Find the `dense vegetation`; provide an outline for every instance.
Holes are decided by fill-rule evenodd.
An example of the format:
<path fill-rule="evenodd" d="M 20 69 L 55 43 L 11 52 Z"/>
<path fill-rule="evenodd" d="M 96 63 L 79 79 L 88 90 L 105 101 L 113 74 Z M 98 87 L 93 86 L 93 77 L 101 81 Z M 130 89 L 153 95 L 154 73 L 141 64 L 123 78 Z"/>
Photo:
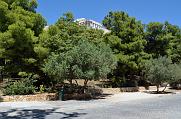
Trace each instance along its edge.
<path fill-rule="evenodd" d="M 102 78 L 106 78 L 107 74 L 111 72 L 111 69 L 113 69 L 115 63 L 113 54 L 110 48 L 104 44 L 103 43 L 96 45 L 85 40 L 80 40 L 76 46 L 75 46 L 70 50 L 62 53 L 54 54 L 50 55 L 46 61 L 42 70 L 48 73 L 48 75 L 53 77 L 53 79 L 62 80 L 58 82 L 60 82 L 64 80 L 68 80 L 72 86 L 72 80 L 75 79 L 83 79 L 84 81 L 84 85 L 86 88 L 88 80 L 94 80 Z"/>
<path fill-rule="evenodd" d="M 133 17 L 122 11 L 110 12 L 105 17 L 103 21 L 104 26 L 112 32 L 105 34 L 100 30 L 87 28 L 86 26 L 81 26 L 74 22 L 74 17 L 72 13 L 68 12 L 58 19 L 56 23 L 45 29 L 46 23 L 45 19 L 40 14 L 36 13 L 37 4 L 36 0 L 0 0 L 0 67 L 1 75 L 5 75 L 5 78 L 18 78 L 19 80 L 9 84 L 4 88 L 6 89 L 5 94 L 27 94 L 34 93 L 36 89 L 43 89 L 38 87 L 54 88 L 57 84 L 64 83 L 64 80 L 68 80 L 72 86 L 72 80 L 77 79 L 84 79 L 85 88 L 88 80 L 97 80 L 101 78 L 109 78 L 115 83 L 114 86 L 121 86 L 127 82 L 135 82 L 134 86 L 138 86 L 136 82 L 143 79 L 158 87 L 163 83 L 171 83 L 179 81 L 181 78 L 179 74 L 181 70 L 180 66 L 181 56 L 181 30 L 178 26 L 173 25 L 166 21 L 165 23 L 154 22 L 144 25 Z M 36 75 L 36 78 L 29 77 L 27 74 Z M 24 90 L 22 89 L 24 84 Z"/>
<path fill-rule="evenodd" d="M 148 60 L 144 65 L 144 69 L 143 71 L 145 74 L 146 80 L 154 84 L 157 88 L 157 92 L 159 92 L 159 86 L 164 83 L 167 83 L 164 88 L 163 91 L 166 89 L 167 84 L 175 82 L 181 79 L 181 73 L 180 75 L 181 69 L 180 65 L 176 64 L 173 64 L 170 58 L 164 57 L 158 57 L 160 58 L 152 59 Z"/>

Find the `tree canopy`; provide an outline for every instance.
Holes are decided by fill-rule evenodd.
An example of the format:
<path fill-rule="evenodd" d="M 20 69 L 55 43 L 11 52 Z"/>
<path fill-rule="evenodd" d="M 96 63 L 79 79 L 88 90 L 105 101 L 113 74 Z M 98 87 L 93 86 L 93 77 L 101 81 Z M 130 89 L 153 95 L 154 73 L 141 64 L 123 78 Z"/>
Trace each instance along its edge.
<path fill-rule="evenodd" d="M 146 52 L 151 53 L 154 58 L 158 58 L 160 56 L 168 56 L 172 58 L 173 62 L 179 62 L 180 58 L 180 47 L 181 31 L 179 27 L 171 24 L 167 22 L 163 23 L 155 22 L 150 22 L 146 27 L 146 32 L 145 34 L 147 42 L 148 42 L 146 48 Z"/>
<path fill-rule="evenodd" d="M 0 58 L 5 59 L 6 63 L 6 70 L 11 73 L 16 74 L 21 71 L 33 71 L 33 65 L 36 61 L 36 54 L 34 51 L 34 42 L 35 40 L 43 30 L 46 24 L 46 22 L 43 17 L 39 14 L 35 13 L 35 10 L 37 6 L 37 2 L 34 0 L 0 0 Z"/>
<path fill-rule="evenodd" d="M 144 73 L 145 71 L 146 79 L 149 81 L 153 84 L 157 86 L 157 92 L 159 92 L 159 86 L 164 83 L 170 83 L 175 82 L 181 79 L 181 77 L 180 73 L 181 69 L 180 65 L 174 64 L 172 64 L 172 62 L 171 58 L 163 57 L 158 57 L 160 58 L 152 59 L 146 62 L 144 66 L 144 71 L 143 69 Z"/>
<path fill-rule="evenodd" d="M 70 12 L 65 13 L 59 18 L 55 24 L 48 26 L 44 18 L 39 13 L 35 13 L 38 6 L 37 0 L 0 0 L 0 57 L 1 71 L 5 71 L 10 77 L 18 77 L 18 72 L 23 72 L 39 74 L 42 79 L 53 77 L 53 79 L 66 79 L 71 80 L 74 78 L 89 80 L 105 77 L 109 73 L 108 78 L 135 80 L 140 78 L 142 71 L 146 70 L 149 80 L 153 82 L 157 85 L 163 82 L 181 77 L 172 72 L 180 72 L 181 50 L 181 29 L 177 26 L 171 24 L 167 21 L 163 23 L 157 22 L 151 22 L 147 24 L 143 24 L 135 18 L 130 16 L 126 13 L 121 11 L 109 12 L 105 17 L 102 24 L 112 32 L 105 34 L 102 30 L 89 28 L 85 26 L 80 25 L 74 21 L 74 15 Z M 116 57 L 116 68 L 112 71 L 112 67 L 115 61 L 113 57 Z"/>
<path fill-rule="evenodd" d="M 118 64 L 117 69 L 116 69 L 114 74 L 112 75 L 119 77 L 132 76 L 129 78 L 134 78 L 133 75 L 138 73 L 140 69 L 140 63 L 147 58 L 149 58 L 149 56 L 148 54 L 144 52 L 144 48 L 147 42 L 146 41 L 144 38 L 144 28 L 140 21 L 138 21 L 134 18 L 129 16 L 127 13 L 123 12 L 109 12 L 109 14 L 104 18 L 103 23 L 110 31 L 111 29 L 111 36 L 108 36 L 106 40 L 110 45 L 118 59 Z"/>
<path fill-rule="evenodd" d="M 115 64 L 116 63 L 113 55 L 111 50 L 108 46 L 103 43 L 96 45 L 92 43 L 85 40 L 80 39 L 80 40 L 76 46 L 75 46 L 70 50 L 69 51 L 56 54 L 53 54 L 47 59 L 45 64 L 43 70 L 51 76 L 58 80 L 68 80 L 72 83 L 73 78 L 74 79 L 84 79 L 85 81 L 85 85 L 87 84 L 88 80 L 94 80 L 102 78 L 106 78 L 107 74 L 111 72 L 111 69 L 113 69 Z"/>

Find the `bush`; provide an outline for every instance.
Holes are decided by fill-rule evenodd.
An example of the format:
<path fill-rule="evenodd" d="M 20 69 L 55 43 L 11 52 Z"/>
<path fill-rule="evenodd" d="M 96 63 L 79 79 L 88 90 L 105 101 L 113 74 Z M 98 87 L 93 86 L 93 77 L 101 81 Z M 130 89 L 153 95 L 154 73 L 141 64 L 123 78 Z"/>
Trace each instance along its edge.
<path fill-rule="evenodd" d="M 181 80 L 178 81 L 170 83 L 170 87 L 174 89 L 179 89 L 180 91 L 181 87 Z"/>
<path fill-rule="evenodd" d="M 45 89 L 44 85 L 40 85 L 39 89 L 40 93 L 44 93 L 45 91 Z"/>
<path fill-rule="evenodd" d="M 64 88 L 65 94 L 73 94 L 74 93 L 83 94 L 84 92 L 83 86 L 72 84 L 74 85 L 66 84 L 65 83 Z"/>
<path fill-rule="evenodd" d="M 72 85 L 72 79 L 84 79 L 84 86 L 86 87 L 88 81 L 97 79 L 104 78 L 106 77 L 108 73 L 110 73 L 113 68 L 114 68 L 116 63 L 115 58 L 109 46 L 104 43 L 96 44 L 84 40 L 80 40 L 76 46 L 75 46 L 70 50 L 66 52 L 58 53 L 52 53 L 45 62 L 45 63 L 42 69 L 43 69 L 44 73 L 47 73 L 49 77 L 51 77 L 59 82 L 63 83 L 64 80 L 68 80 Z"/>
<path fill-rule="evenodd" d="M 110 84 L 112 88 L 125 87 L 137 87 L 138 86 L 138 82 L 135 80 L 130 80 L 120 77 L 116 77 L 118 78 L 113 77 L 110 83 Z"/>
<path fill-rule="evenodd" d="M 36 81 L 33 79 L 29 78 L 26 78 L 22 79 L 18 81 L 13 82 L 9 82 L 5 87 L 3 93 L 6 95 L 23 95 L 34 94 L 35 92 L 35 86 L 32 84 Z"/>
<path fill-rule="evenodd" d="M 173 64 L 170 58 L 164 57 L 160 57 L 156 59 L 152 59 L 146 62 L 145 64 L 145 68 L 144 72 L 146 77 L 149 82 L 157 86 L 157 92 L 159 92 L 159 86 L 163 84 L 164 83 L 168 83 L 166 84 L 178 81 L 180 78 L 181 80 L 181 68 L 180 64 Z M 167 85 L 166 85 L 163 91 L 165 90 Z"/>
<path fill-rule="evenodd" d="M 88 87 L 87 88 L 85 91 L 86 94 L 89 94 L 93 97 L 100 95 L 104 94 L 103 93 L 103 90 L 97 86 L 96 87 L 92 86 Z"/>

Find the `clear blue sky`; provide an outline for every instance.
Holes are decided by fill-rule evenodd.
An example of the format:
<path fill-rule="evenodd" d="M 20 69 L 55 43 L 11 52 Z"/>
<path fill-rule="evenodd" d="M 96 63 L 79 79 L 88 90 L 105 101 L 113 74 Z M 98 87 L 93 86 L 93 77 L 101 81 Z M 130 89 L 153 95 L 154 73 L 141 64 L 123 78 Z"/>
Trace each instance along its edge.
<path fill-rule="evenodd" d="M 60 16 L 64 13 L 70 11 L 74 14 L 75 18 L 82 18 L 82 17 L 95 20 L 96 21 L 101 22 L 106 15 L 107 15 L 109 11 L 124 11 L 128 13 L 129 15 L 134 17 L 138 20 L 141 20 L 143 24 L 144 23 L 148 23 L 152 21 L 156 21 L 161 22 L 168 21 L 173 24 L 181 26 L 181 0 L 38 0 L 39 5 L 37 11 L 37 12 L 42 14 L 46 19 L 49 25 L 55 23 Z"/>

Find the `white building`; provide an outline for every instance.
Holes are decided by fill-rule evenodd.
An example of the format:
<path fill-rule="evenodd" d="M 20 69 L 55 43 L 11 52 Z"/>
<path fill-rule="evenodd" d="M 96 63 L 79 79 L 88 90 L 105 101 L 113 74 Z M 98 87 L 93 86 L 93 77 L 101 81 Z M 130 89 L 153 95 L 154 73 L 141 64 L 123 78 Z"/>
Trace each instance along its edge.
<path fill-rule="evenodd" d="M 49 26 L 45 26 L 43 30 L 48 30 Z"/>
<path fill-rule="evenodd" d="M 101 24 L 95 21 L 86 19 L 85 18 L 81 18 L 74 21 L 76 22 L 80 25 L 84 25 L 90 28 L 103 30 L 105 32 L 103 33 L 107 33 L 111 32 L 107 29 Z"/>

